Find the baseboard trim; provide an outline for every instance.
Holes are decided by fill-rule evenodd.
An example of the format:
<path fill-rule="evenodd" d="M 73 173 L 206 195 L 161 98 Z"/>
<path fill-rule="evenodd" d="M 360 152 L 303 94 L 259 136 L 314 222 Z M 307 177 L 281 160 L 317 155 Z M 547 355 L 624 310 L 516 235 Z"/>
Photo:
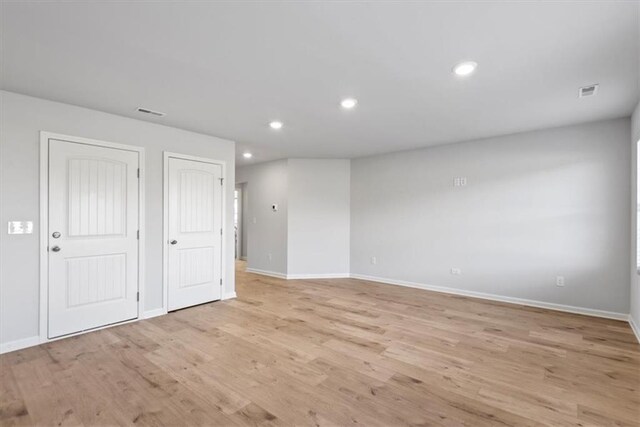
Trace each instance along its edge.
<path fill-rule="evenodd" d="M 640 328 L 635 322 L 635 321 L 631 315 L 629 315 L 629 317 L 628 321 L 631 327 L 632 331 L 633 331 L 638 342 L 640 343 Z"/>
<path fill-rule="evenodd" d="M 329 279 L 348 278 L 352 276 L 348 273 L 328 273 L 306 274 L 286 274 L 272 271 L 256 269 L 252 268 L 247 268 L 246 272 L 282 279 L 289 280 L 295 280 L 318 279 Z"/>
<path fill-rule="evenodd" d="M 246 271 L 247 272 L 262 275 L 272 277 L 283 279 L 287 279 L 287 275 L 282 273 L 271 271 L 256 269 L 251 268 L 247 268 Z"/>
<path fill-rule="evenodd" d="M 39 336 L 34 336 L 32 337 L 24 338 L 0 344 L 0 354 L 2 354 L 38 345 L 42 342 Z"/>
<path fill-rule="evenodd" d="M 347 273 L 323 273 L 319 274 L 289 274 L 285 277 L 289 280 L 296 280 L 317 279 L 330 279 L 349 278 L 351 274 Z"/>
<path fill-rule="evenodd" d="M 235 290 L 234 292 L 229 292 L 223 295 L 222 300 L 224 300 L 233 299 L 237 297 Z"/>
<path fill-rule="evenodd" d="M 143 312 L 142 319 L 148 319 L 160 316 L 167 314 L 166 310 L 163 308 L 158 308 L 156 309 L 150 310 Z"/>
<path fill-rule="evenodd" d="M 351 278 L 381 283 L 408 287 L 470 297 L 508 303 L 528 306 L 578 314 L 611 319 L 628 321 L 630 317 L 626 314 L 595 309 L 579 307 L 546 302 L 498 295 L 464 290 L 446 287 L 429 285 L 420 283 L 370 276 L 359 274 L 350 274 Z"/>

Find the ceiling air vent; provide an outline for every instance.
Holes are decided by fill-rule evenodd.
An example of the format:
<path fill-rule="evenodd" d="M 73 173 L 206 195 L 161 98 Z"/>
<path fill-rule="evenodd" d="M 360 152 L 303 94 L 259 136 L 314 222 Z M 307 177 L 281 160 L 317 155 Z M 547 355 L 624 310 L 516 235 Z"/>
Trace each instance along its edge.
<path fill-rule="evenodd" d="M 593 84 L 595 85 L 584 86 L 586 87 L 581 87 L 579 90 L 579 98 L 586 97 L 588 97 L 596 95 L 599 85 L 597 84 Z"/>
<path fill-rule="evenodd" d="M 162 117 L 166 115 L 167 114 L 162 112 L 151 110 L 146 108 L 140 107 L 138 107 L 137 110 L 138 112 L 146 114 L 154 115 L 160 117 Z"/>

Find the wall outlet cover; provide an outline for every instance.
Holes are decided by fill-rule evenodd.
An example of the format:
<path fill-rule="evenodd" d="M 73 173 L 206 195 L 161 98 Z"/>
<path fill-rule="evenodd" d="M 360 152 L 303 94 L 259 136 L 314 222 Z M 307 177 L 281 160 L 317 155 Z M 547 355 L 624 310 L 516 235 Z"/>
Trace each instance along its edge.
<path fill-rule="evenodd" d="M 33 234 L 33 221 L 8 221 L 8 234 Z"/>

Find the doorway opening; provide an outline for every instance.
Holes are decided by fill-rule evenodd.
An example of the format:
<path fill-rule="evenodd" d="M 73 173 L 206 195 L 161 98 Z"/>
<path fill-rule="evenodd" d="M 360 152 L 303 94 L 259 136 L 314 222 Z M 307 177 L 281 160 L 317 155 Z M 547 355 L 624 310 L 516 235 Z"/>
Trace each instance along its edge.
<path fill-rule="evenodd" d="M 246 183 L 240 183 L 236 185 L 234 193 L 234 219 L 235 241 L 235 256 L 236 260 L 247 261 L 247 256 L 248 228 L 245 214 L 247 206 L 247 187 Z"/>

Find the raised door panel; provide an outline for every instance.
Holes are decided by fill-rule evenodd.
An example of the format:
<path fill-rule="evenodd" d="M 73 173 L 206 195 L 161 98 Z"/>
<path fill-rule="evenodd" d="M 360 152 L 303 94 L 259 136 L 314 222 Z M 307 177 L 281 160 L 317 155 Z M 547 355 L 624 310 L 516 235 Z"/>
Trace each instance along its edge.
<path fill-rule="evenodd" d="M 86 257 L 66 258 L 67 278 L 67 308 L 83 306 L 108 301 L 118 300 L 124 298 L 126 294 L 126 253 L 118 254 Z"/>
<path fill-rule="evenodd" d="M 178 287 L 182 288 L 203 285 L 208 285 L 214 281 L 214 274 L 213 261 L 215 254 L 213 247 L 205 247 L 203 248 L 194 248 L 178 250 L 179 262 L 178 268 L 179 272 Z"/>
<path fill-rule="evenodd" d="M 181 233 L 188 233 L 209 232 L 213 232 L 214 212 L 214 187 L 216 179 L 215 175 L 209 171 L 191 170 L 181 170 L 179 174 L 180 186 L 180 190 L 178 194 L 180 211 L 179 212 L 179 228 Z"/>
<path fill-rule="evenodd" d="M 121 235 L 126 233 L 127 181 L 127 165 L 121 162 L 104 159 L 70 158 L 68 172 L 69 177 L 68 181 L 69 209 L 68 222 L 69 236 L 90 236 Z"/>

